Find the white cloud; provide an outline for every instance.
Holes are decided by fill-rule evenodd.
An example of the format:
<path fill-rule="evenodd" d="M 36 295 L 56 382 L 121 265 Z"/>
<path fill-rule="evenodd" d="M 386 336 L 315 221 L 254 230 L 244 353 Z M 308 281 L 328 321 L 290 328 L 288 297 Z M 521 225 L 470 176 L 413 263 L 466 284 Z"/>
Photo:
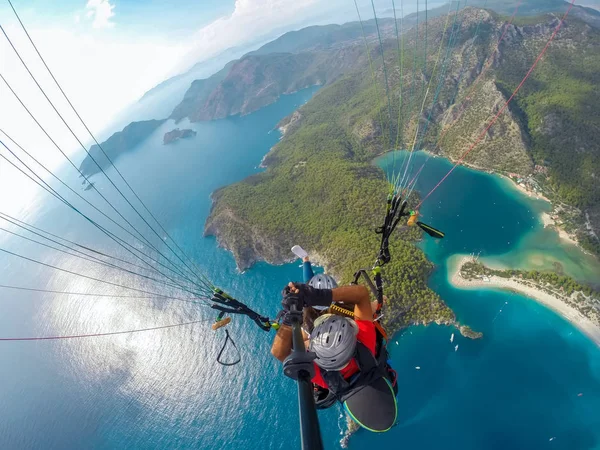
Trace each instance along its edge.
<path fill-rule="evenodd" d="M 209 58 L 229 48 L 251 41 L 255 42 L 266 38 L 270 40 L 277 36 L 289 31 L 299 29 L 309 25 L 338 24 L 358 20 L 354 0 L 236 0 L 233 11 L 230 15 L 218 19 L 197 31 L 190 40 L 192 44 L 192 51 L 178 64 L 178 69 L 182 71 L 198 62 Z M 364 21 L 373 18 L 371 0 L 356 0 Z M 392 4 L 382 0 L 375 3 L 379 13 L 385 10 L 390 10 Z M 404 7 L 405 15 L 416 9 L 414 5 Z"/>
<path fill-rule="evenodd" d="M 87 15 L 88 18 L 94 17 L 92 25 L 95 28 L 109 28 L 114 26 L 114 22 L 111 22 L 111 19 L 115 14 L 113 10 L 115 6 L 111 4 L 109 0 L 89 0 L 86 5 Z"/>
<path fill-rule="evenodd" d="M 230 47 L 259 38 L 275 31 L 284 32 L 311 23 L 332 23 L 339 19 L 342 15 L 348 18 L 348 11 L 352 11 L 354 7 L 353 0 L 236 0 L 233 12 L 228 16 L 218 19 L 196 32 L 192 39 L 193 49 L 181 64 L 181 69 L 216 54 Z"/>
<path fill-rule="evenodd" d="M 29 32 L 55 75 L 84 119 L 99 139 L 105 139 L 113 130 L 101 133 L 123 109 L 139 99 L 143 93 L 173 74 L 175 65 L 182 68 L 208 58 L 230 47 L 253 41 L 265 36 L 271 36 L 314 23 L 339 23 L 356 18 L 353 0 L 237 0 L 233 12 L 200 29 L 189 38 L 174 42 L 165 41 L 161 35 L 138 36 L 134 39 L 123 30 L 117 29 L 110 33 L 98 33 L 87 27 L 71 27 L 48 21 L 38 22 L 38 26 L 31 26 Z M 4 39 L 0 39 L 0 53 L 3 62 L 0 70 L 64 150 L 72 154 L 80 147 L 50 108 L 33 83 Z M 52 169 L 64 163 L 64 159 L 41 132 L 0 81 L 0 127 L 4 129 Z M 41 84 L 79 136 L 88 144 L 87 135 L 56 89 L 17 23 L 2 24 Z M 0 160 L 0 211 L 8 204 L 14 207 L 25 204 L 30 183 Z M 115 7 L 107 0 L 88 0 L 85 11 L 76 11 L 80 23 L 93 21 L 94 27 L 111 27 Z"/>
<path fill-rule="evenodd" d="M 31 27 L 28 31 L 59 82 L 81 115 L 99 139 L 107 138 L 106 133 L 98 133 L 112 122 L 114 117 L 127 106 L 136 101 L 148 90 L 165 79 L 171 68 L 188 50 L 187 46 L 154 40 L 150 38 L 132 40 L 120 37 L 118 33 L 98 34 L 90 29 L 44 28 Z M 1 66 L 0 71 L 42 124 L 65 151 L 72 154 L 81 148 L 52 110 L 2 36 L 0 43 Z M 4 130 L 51 169 L 56 169 L 66 161 L 39 129 L 0 80 L 0 128 Z M 37 57 L 23 32 L 17 24 L 2 25 L 46 92 L 83 142 L 89 144 L 89 137 L 60 94 Z M 0 159 L 0 211 L 16 213 L 18 209 L 29 201 L 30 195 L 41 191 L 4 161 Z M 4 148 L 0 148 L 0 154 L 8 154 Z"/>

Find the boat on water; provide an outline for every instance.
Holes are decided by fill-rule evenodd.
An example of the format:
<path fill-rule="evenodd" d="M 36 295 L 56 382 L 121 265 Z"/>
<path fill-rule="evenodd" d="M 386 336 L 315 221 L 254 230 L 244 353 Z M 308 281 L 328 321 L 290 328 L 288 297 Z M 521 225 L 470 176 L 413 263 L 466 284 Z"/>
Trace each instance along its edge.
<path fill-rule="evenodd" d="M 458 349 L 459 347 L 458 343 L 455 347 L 455 353 Z"/>
<path fill-rule="evenodd" d="M 450 342 L 453 343 L 455 335 L 453 332 L 450 338 Z"/>

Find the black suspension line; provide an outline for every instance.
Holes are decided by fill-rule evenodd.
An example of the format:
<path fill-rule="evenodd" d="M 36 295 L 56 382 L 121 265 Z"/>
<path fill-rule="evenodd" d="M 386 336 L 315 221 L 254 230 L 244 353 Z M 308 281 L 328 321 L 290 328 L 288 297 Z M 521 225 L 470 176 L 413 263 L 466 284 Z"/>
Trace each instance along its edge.
<path fill-rule="evenodd" d="M 0 211 L 0 217 L 10 223 L 22 229 L 69 249 L 90 257 L 95 258 L 86 251 L 103 257 L 130 265 L 136 268 L 144 270 L 148 270 L 148 268 L 115 256 L 110 255 L 92 248 L 64 238 L 22 221 L 14 217 Z M 77 248 L 83 249 L 84 251 L 78 251 Z M 62 243 L 66 241 L 69 245 Z M 104 261 L 98 258 L 96 258 L 100 261 Z"/>
<path fill-rule="evenodd" d="M 68 161 L 73 168 L 83 177 L 86 182 L 90 183 L 89 179 L 85 176 L 50 135 L 24 103 L 1 73 L 0 77 L 21 105 L 52 143 Z M 170 263 L 176 265 L 168 258 L 143 235 L 105 196 L 97 189 L 92 182 L 91 185 L 94 190 L 117 214 L 126 224 L 140 236 L 142 240 Z M 193 270 L 191 275 L 196 276 Z"/>
<path fill-rule="evenodd" d="M 186 302 L 193 302 L 193 299 L 189 298 L 177 297 L 165 295 L 147 296 L 133 296 L 113 294 L 88 293 L 84 292 L 76 292 L 55 290 L 32 288 L 10 285 L 0 284 L 0 289 L 14 290 L 28 292 L 49 293 L 57 295 L 90 297 L 101 297 L 125 299 L 141 299 L 148 300 L 165 299 L 176 300 Z"/>
<path fill-rule="evenodd" d="M 138 252 L 156 262 L 160 265 L 166 267 L 164 264 L 139 250 L 99 224 L 80 211 L 61 195 L 50 186 L 26 165 L 25 166 L 40 179 L 42 183 L 39 182 L 33 178 L 5 156 L 0 153 L 0 156 L 10 164 L 51 195 L 55 197 L 67 206 L 79 214 L 122 247 L 134 256 L 146 264 L 152 269 L 156 271 L 166 278 L 175 283 L 181 285 L 176 281 L 156 268 L 132 251 L 133 250 Z M 7 148 L 5 144 L 0 140 L 0 144 Z M 205 285 L 210 289 L 213 287 L 209 285 Z M 128 247 L 132 249 L 131 251 Z"/>
<path fill-rule="evenodd" d="M 0 24 L 0 29 L 6 38 L 13 50 L 40 91 L 67 128 L 86 153 L 114 188 L 157 237 L 163 242 L 160 235 L 148 222 L 116 185 L 88 150 L 78 137 L 55 106 L 30 70 L 11 40 Z M 98 143 L 92 134 L 94 140 L 110 163 L 117 171 L 121 177 L 140 202 L 139 196 L 137 196 L 129 184 L 115 166 L 111 160 Z M 164 242 L 167 247 L 192 274 L 196 275 L 195 271 L 178 255 L 168 243 Z M 77 112 L 52 74 L 51 75 L 55 82 L 73 110 L 74 110 L 82 123 L 83 121 Z M 89 182 L 88 178 L 74 165 L 72 164 L 84 179 Z M 104 198 L 98 189 L 91 183 L 93 189 Z M 173 240 L 168 234 L 163 227 L 163 230 L 171 240 Z M 37 51 L 37 47 L 34 46 L 41 59 L 41 54 Z M 47 69 L 51 73 L 49 67 L 44 63 Z M 89 128 L 85 126 L 88 132 L 91 134 Z M 23 28 L 25 29 L 23 23 L 19 20 Z M 156 222 L 158 222 L 154 216 L 150 213 Z M 33 44 L 33 42 L 27 32 L 27 34 Z M 13 94 L 16 95 L 13 90 Z"/>
<path fill-rule="evenodd" d="M 198 285 L 181 271 L 175 264 L 175 270 L 167 266 L 158 260 L 138 249 L 98 224 L 76 208 L 44 180 L 30 167 L 24 162 L 5 144 L 0 139 L 0 145 L 4 146 L 8 151 L 40 181 L 34 180 L 20 168 L 1 154 L 0 156 L 7 160 L 10 164 L 52 195 L 69 207 L 77 212 L 87 220 L 117 242 L 121 247 L 126 246 L 148 258 L 171 272 L 176 274 L 194 285 Z M 143 244 L 139 239 L 128 230 L 75 191 L 63 181 L 27 152 L 4 132 L 0 130 L 19 148 L 24 152 L 46 171 L 49 173 L 63 185 L 98 212 L 138 241 Z M 130 253 L 154 270 L 173 281 L 175 281 L 167 276 L 127 248 L 124 249 Z"/>
<path fill-rule="evenodd" d="M 50 264 L 10 251 L 0 247 L 0 252 L 37 264 L 42 266 L 89 280 L 102 283 L 123 289 L 134 291 L 153 296 L 159 296 L 162 294 L 154 292 L 132 287 L 106 280 L 101 279 L 86 275 Z M 206 305 L 207 298 L 196 297 L 197 301 L 190 301 L 191 303 L 200 304 L 204 301 Z"/>
<path fill-rule="evenodd" d="M 8 342 L 15 341 L 31 341 L 56 340 L 77 339 L 98 337 L 120 335 L 129 334 L 152 331 L 156 330 L 176 328 L 196 324 L 207 322 L 207 320 L 198 320 L 189 322 L 167 325 L 158 326 L 145 328 L 121 331 L 84 334 L 78 334 L 54 336 L 15 337 L 9 338 L 0 338 L 0 341 Z"/>
<path fill-rule="evenodd" d="M 129 274 L 171 287 L 177 288 L 193 295 L 197 295 L 197 292 L 184 288 L 178 285 L 133 271 L 114 264 L 103 261 L 98 258 L 96 258 L 86 255 L 82 252 L 73 251 L 78 253 L 73 253 L 59 248 L 22 235 L 1 227 L 0 226 L 0 231 L 3 231 L 11 235 L 36 244 L 76 258 L 84 260 L 92 263 L 97 264 L 113 269 L 119 270 L 125 273 Z M 82 255 L 76 254 L 81 253 Z"/>

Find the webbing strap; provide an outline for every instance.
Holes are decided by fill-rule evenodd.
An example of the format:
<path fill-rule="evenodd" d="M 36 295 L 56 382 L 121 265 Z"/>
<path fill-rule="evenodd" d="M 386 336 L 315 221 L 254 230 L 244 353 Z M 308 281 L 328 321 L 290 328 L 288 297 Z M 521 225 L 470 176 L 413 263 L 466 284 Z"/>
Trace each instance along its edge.
<path fill-rule="evenodd" d="M 375 327 L 381 334 L 386 341 L 388 341 L 388 336 L 385 330 L 379 321 L 375 321 L 374 323 Z"/>
<path fill-rule="evenodd" d="M 246 305 L 230 296 L 219 289 L 216 289 L 211 300 L 217 304 L 211 305 L 211 308 L 223 312 L 221 313 L 238 314 L 245 315 L 252 319 L 259 327 L 265 331 L 269 331 L 272 327 L 270 319 L 254 311 Z"/>
<path fill-rule="evenodd" d="M 354 318 L 354 312 L 346 308 L 338 306 L 339 305 L 333 304 L 329 307 L 330 311 L 330 312 L 341 315 L 343 315 L 350 318 Z"/>
<path fill-rule="evenodd" d="M 221 349 L 216 359 L 218 363 L 224 366 L 233 366 L 241 362 L 241 355 L 238 348 L 236 344 L 231 337 L 228 331 L 229 330 L 225 330 L 226 336 L 225 340 Z M 226 347 L 229 341 L 237 353 L 237 359 L 232 362 L 227 362 L 221 361 L 221 357 Z"/>
<path fill-rule="evenodd" d="M 389 197 L 387 203 L 386 214 L 383 225 L 375 231 L 377 233 L 382 235 L 381 240 L 379 253 L 375 265 L 380 267 L 388 263 L 391 259 L 391 255 L 389 251 L 389 239 L 401 219 L 409 215 L 405 212 L 407 205 L 407 201 L 402 201 L 400 197 L 396 195 L 390 202 Z"/>

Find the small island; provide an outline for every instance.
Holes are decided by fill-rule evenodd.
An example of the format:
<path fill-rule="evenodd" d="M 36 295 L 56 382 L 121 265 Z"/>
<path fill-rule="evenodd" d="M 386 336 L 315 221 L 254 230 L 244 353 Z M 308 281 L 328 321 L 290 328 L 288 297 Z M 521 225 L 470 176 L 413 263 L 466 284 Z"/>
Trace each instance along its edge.
<path fill-rule="evenodd" d="M 181 129 L 177 128 L 165 133 L 163 140 L 163 144 L 166 145 L 170 144 L 180 139 L 184 139 L 191 138 L 196 136 L 197 132 L 191 129 Z"/>
<path fill-rule="evenodd" d="M 487 267 L 474 257 L 463 257 L 451 274 L 451 282 L 455 287 L 464 288 L 480 288 L 484 287 L 495 288 L 517 292 L 532 298 L 554 310 L 572 323 L 593 340 L 600 346 L 600 292 L 590 286 L 582 284 L 570 277 L 548 272 L 517 270 L 498 270 Z"/>
<path fill-rule="evenodd" d="M 467 338 L 472 339 L 480 339 L 483 337 L 483 333 L 476 331 L 475 331 L 468 326 L 465 326 L 457 324 L 457 326 L 461 335 Z"/>

